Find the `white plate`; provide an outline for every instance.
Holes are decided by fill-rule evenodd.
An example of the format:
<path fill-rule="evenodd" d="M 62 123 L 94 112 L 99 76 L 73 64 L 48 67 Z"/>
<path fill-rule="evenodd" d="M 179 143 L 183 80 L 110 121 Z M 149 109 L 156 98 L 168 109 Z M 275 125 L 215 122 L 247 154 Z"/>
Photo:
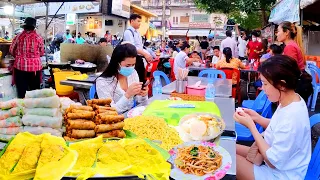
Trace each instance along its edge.
<path fill-rule="evenodd" d="M 197 141 L 195 142 L 188 142 L 178 146 L 170 150 L 169 153 L 171 156 L 169 160 L 168 160 L 174 167 L 171 171 L 170 175 L 173 179 L 182 180 L 180 179 L 187 180 L 208 180 L 213 179 L 217 180 L 221 179 L 226 175 L 227 171 L 231 168 L 232 160 L 231 156 L 230 156 L 229 152 L 220 146 L 218 146 L 214 143 L 212 143 L 204 141 Z M 198 176 L 191 174 L 186 174 L 181 171 L 174 163 L 175 158 L 176 160 L 177 154 L 177 149 L 185 147 L 192 146 L 193 145 L 201 145 L 212 148 L 219 153 L 222 157 L 222 163 L 219 169 L 217 169 L 214 173 L 203 175 L 205 176 Z"/>

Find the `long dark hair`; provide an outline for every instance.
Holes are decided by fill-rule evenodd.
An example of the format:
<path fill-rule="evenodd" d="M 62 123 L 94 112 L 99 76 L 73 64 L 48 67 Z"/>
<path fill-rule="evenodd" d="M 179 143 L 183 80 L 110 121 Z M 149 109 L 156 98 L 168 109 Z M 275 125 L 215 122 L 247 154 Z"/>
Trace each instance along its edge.
<path fill-rule="evenodd" d="M 232 51 L 230 47 L 227 47 L 223 49 L 223 54 L 224 54 L 226 58 L 226 62 L 229 63 L 230 63 L 230 61 L 232 58 Z"/>
<path fill-rule="evenodd" d="M 262 63 L 259 67 L 258 70 L 272 85 L 280 91 L 280 88 L 283 87 L 287 89 L 294 90 L 307 102 L 308 97 L 312 94 L 313 90 L 312 85 L 312 77 L 305 71 L 301 71 L 298 66 L 297 61 L 288 56 L 282 55 L 275 55 Z"/>
<path fill-rule="evenodd" d="M 109 64 L 105 71 L 102 73 L 100 77 L 108 78 L 109 77 L 117 77 L 119 73 L 120 67 L 120 63 L 125 60 L 125 58 L 131 57 L 135 57 L 137 56 L 137 52 L 136 47 L 129 43 L 125 43 L 127 44 L 122 44 L 117 46 L 114 50 Z"/>

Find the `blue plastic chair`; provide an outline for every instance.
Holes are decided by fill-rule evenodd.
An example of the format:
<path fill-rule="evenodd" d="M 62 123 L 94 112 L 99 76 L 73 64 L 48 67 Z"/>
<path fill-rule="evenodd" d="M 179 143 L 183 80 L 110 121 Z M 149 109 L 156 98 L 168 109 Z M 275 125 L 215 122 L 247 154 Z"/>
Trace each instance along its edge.
<path fill-rule="evenodd" d="M 242 103 L 242 107 L 247 108 L 254 110 L 259 113 L 261 113 L 265 104 L 267 100 L 267 97 L 265 93 L 263 92 L 265 91 L 261 91 L 258 96 L 257 96 L 255 100 L 244 100 Z"/>
<path fill-rule="evenodd" d="M 153 77 L 159 76 L 163 78 L 164 78 L 166 85 L 171 83 L 171 82 L 168 77 L 164 72 L 160 71 L 154 71 L 153 73 Z"/>
<path fill-rule="evenodd" d="M 89 99 L 91 100 L 95 98 L 96 90 L 95 84 L 94 84 L 90 87 L 89 94 Z"/>
<path fill-rule="evenodd" d="M 220 74 L 221 78 L 222 79 L 226 79 L 226 75 L 225 72 L 221 71 L 222 70 L 210 69 L 205 69 L 207 70 L 203 70 L 199 73 L 198 77 L 202 77 L 206 75 L 207 75 L 207 78 L 210 79 L 217 79 L 219 76 Z"/>
<path fill-rule="evenodd" d="M 236 121 L 235 128 L 237 135 L 237 141 L 254 141 L 254 138 L 249 129 L 241 124 L 237 122 Z M 272 113 L 271 104 L 272 104 L 268 99 L 264 105 L 263 110 L 261 116 L 265 117 L 266 118 L 270 118 L 272 117 Z M 259 133 L 262 133 L 263 131 L 263 127 L 256 123 L 256 127 Z"/>
<path fill-rule="evenodd" d="M 311 104 L 311 111 L 315 111 L 316 102 L 317 100 L 318 94 L 320 91 L 320 83 L 317 83 L 317 75 L 320 79 L 320 69 L 316 66 L 313 64 L 309 64 L 308 67 L 312 77 L 313 93 L 313 95 L 309 98 L 308 103 L 308 107 L 310 107 L 310 102 Z"/>
<path fill-rule="evenodd" d="M 311 159 L 309 163 L 308 169 L 305 178 L 305 180 L 320 180 L 320 139 L 318 139 L 318 141 L 312 154 Z M 310 123 L 311 129 L 315 124 L 320 123 L 320 114 L 316 114 L 311 117 L 310 118 Z"/>

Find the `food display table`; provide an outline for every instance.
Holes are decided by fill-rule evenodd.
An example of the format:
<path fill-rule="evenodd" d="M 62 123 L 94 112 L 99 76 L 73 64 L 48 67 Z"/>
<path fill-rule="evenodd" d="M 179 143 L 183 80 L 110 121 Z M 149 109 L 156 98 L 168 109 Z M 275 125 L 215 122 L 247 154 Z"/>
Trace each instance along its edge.
<path fill-rule="evenodd" d="M 219 97 L 231 97 L 232 95 L 232 80 L 230 79 L 217 79 L 214 83 L 214 84 L 216 88 L 216 96 Z M 202 77 L 188 76 L 188 85 L 194 85 L 196 82 L 201 81 L 201 85 L 207 85 L 208 81 L 208 79 L 204 77 Z M 167 94 L 169 95 L 176 90 L 176 81 L 174 81 L 167 85 L 162 88 L 162 92 L 163 94 Z"/>

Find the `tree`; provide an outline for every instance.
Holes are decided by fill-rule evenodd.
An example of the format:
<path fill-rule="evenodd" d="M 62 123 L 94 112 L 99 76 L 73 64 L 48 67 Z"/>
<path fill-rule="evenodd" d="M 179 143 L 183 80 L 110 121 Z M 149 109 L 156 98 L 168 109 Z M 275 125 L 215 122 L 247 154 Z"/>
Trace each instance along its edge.
<path fill-rule="evenodd" d="M 194 0 L 194 2 L 198 8 L 204 10 L 209 13 L 219 12 L 223 12 L 224 13 L 229 14 L 233 12 L 244 12 L 248 14 L 249 15 L 254 15 L 255 13 L 259 13 L 262 17 L 262 26 L 264 26 L 268 24 L 268 19 L 267 12 L 270 11 L 271 6 L 277 1 L 275 0 Z"/>
<path fill-rule="evenodd" d="M 257 12 L 253 12 L 248 14 L 244 12 L 237 11 L 233 11 L 229 13 L 229 18 L 233 19 L 243 28 L 247 30 L 252 30 L 261 27 L 261 17 L 259 13 Z"/>

